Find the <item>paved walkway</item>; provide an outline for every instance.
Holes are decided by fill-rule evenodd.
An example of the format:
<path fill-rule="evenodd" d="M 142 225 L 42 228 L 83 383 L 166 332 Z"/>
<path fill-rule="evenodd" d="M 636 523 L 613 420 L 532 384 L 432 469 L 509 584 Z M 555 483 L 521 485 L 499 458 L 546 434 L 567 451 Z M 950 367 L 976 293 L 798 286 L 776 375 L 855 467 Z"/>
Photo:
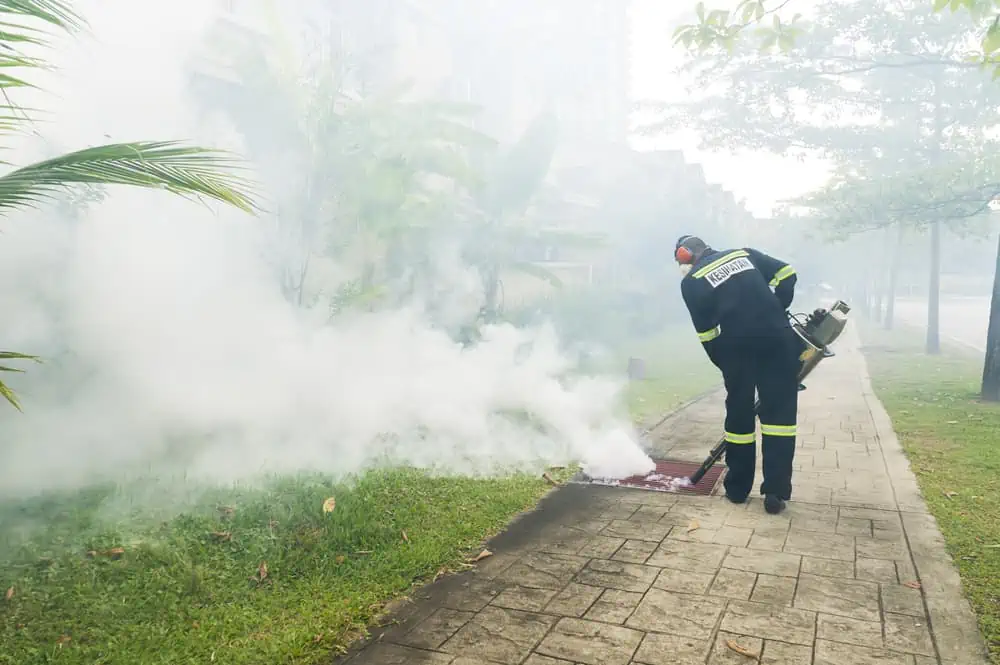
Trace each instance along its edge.
<path fill-rule="evenodd" d="M 849 329 L 837 346 L 838 356 L 825 362 L 801 399 L 794 497 L 785 514 L 765 515 L 758 498 L 744 506 L 733 506 L 720 497 L 696 497 L 574 484 L 554 493 L 490 545 L 495 555 L 478 563 L 475 570 L 431 584 L 398 608 L 390 625 L 373 631 L 371 643 L 346 659 L 354 665 L 485 665 L 492 662 L 510 665 L 743 665 L 756 662 L 766 665 L 982 665 L 989 663 L 974 619 L 933 518 L 928 515 L 885 412 L 873 396 L 855 332 Z M 670 457 L 700 461 L 720 432 L 722 407 L 717 395 L 690 406 L 651 432 L 653 448 Z"/>

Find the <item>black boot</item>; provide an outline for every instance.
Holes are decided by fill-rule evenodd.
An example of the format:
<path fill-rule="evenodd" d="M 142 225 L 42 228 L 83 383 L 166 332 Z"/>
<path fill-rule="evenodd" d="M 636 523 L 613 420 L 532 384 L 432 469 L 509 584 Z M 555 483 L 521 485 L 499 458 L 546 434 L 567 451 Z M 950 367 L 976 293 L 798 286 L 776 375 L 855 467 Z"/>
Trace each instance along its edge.
<path fill-rule="evenodd" d="M 764 499 L 764 505 L 765 511 L 769 514 L 779 514 L 786 508 L 786 502 L 782 499 L 775 495 L 766 495 Z"/>

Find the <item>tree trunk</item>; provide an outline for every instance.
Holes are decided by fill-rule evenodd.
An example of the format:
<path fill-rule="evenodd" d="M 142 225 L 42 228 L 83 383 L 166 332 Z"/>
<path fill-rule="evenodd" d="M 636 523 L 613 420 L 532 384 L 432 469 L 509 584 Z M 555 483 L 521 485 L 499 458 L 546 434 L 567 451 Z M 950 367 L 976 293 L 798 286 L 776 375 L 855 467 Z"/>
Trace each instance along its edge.
<path fill-rule="evenodd" d="M 931 252 L 926 341 L 926 353 L 932 355 L 940 353 L 939 307 L 940 289 L 941 233 L 941 224 L 940 220 L 935 220 L 930 227 L 931 234 L 930 247 Z M 936 167 L 940 162 L 943 139 L 944 121 L 941 99 L 942 79 L 942 74 L 935 70 L 934 93 L 934 142 L 931 147 L 931 166 Z"/>
<path fill-rule="evenodd" d="M 993 287 L 986 347 L 986 351 L 981 390 L 981 398 L 985 401 L 996 402 L 1000 401 L 1000 235 L 998 235 L 998 243 Z"/>
<path fill-rule="evenodd" d="M 897 240 L 890 269 L 887 294 L 886 295 L 886 308 L 885 317 L 883 324 L 885 330 L 892 330 L 894 323 L 894 307 L 903 250 L 904 228 L 903 224 L 899 222 Z"/>
<path fill-rule="evenodd" d="M 881 286 L 881 280 L 877 278 L 872 280 L 872 299 L 873 321 L 876 323 L 881 323 L 883 311 L 883 290 Z"/>
<path fill-rule="evenodd" d="M 926 341 L 926 353 L 933 355 L 940 353 L 939 311 L 940 301 L 940 269 L 941 247 L 941 225 L 939 221 L 931 223 L 931 238 L 930 247 L 931 251 L 930 272 L 928 299 L 928 311 Z"/>

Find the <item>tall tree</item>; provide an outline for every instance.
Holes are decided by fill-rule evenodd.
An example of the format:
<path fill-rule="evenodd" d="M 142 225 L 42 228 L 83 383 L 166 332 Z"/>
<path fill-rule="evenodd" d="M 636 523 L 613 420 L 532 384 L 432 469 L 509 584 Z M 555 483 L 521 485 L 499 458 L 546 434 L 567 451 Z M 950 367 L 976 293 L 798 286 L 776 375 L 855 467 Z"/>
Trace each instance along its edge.
<path fill-rule="evenodd" d="M 306 277 L 314 257 L 358 262 L 357 275 L 333 296 L 336 308 L 349 299 L 370 301 L 391 266 L 391 257 L 401 245 L 424 231 L 453 201 L 455 188 L 470 188 L 479 181 L 473 155 L 494 150 L 496 142 L 473 129 L 470 120 L 477 111 L 472 105 L 407 101 L 405 85 L 398 85 L 377 95 L 364 95 L 352 78 L 350 55 L 326 50 L 302 53 L 289 36 L 289 26 L 275 12 L 266 33 L 250 33 L 226 19 L 218 19 L 205 34 L 206 50 L 190 66 L 191 92 L 203 111 L 220 116 L 242 136 L 250 155 L 271 186 L 274 203 L 273 217 L 283 241 L 284 255 L 277 260 L 287 298 L 302 305 Z"/>
<path fill-rule="evenodd" d="M 789 18 L 789 14 L 799 8 L 798 0 L 734 0 L 720 8 L 708 10 L 702 0 L 695 7 L 697 23 L 679 26 L 674 33 L 675 41 L 690 49 L 701 51 L 719 48 L 730 49 L 737 43 L 746 39 L 748 31 L 754 35 L 749 40 L 762 50 L 786 50 L 796 43 L 797 39 L 810 30 L 802 19 L 802 13 L 796 13 Z M 992 71 L 994 78 L 1000 77 L 1000 14 L 995 0 L 920 0 L 921 5 L 937 13 L 967 13 L 974 21 L 974 31 L 979 43 L 978 51 L 970 52 L 970 62 L 975 62 L 983 69 Z"/>
<path fill-rule="evenodd" d="M 994 155 L 988 153 L 952 167 L 904 172 L 893 177 L 881 176 L 855 176 L 839 178 L 823 190 L 806 197 L 799 203 L 809 208 L 830 226 L 843 226 L 853 229 L 863 227 L 869 220 L 876 219 L 882 223 L 919 222 L 923 220 L 945 221 L 956 227 L 982 231 L 996 225 L 989 220 L 992 204 L 1000 195 L 1000 165 Z M 981 387 L 981 398 L 987 401 L 1000 401 L 1000 245 L 998 243 L 985 357 Z"/>
<path fill-rule="evenodd" d="M 69 186 L 115 184 L 167 190 L 180 195 L 208 197 L 250 212 L 256 209 L 248 193 L 250 183 L 229 173 L 237 166 L 235 160 L 219 152 L 167 141 L 114 144 L 87 148 L 57 156 L 38 163 L 13 169 L 0 176 L 0 215 L 5 216 L 17 210 L 56 198 Z M 30 120 L 30 116 L 10 99 L 18 89 L 32 87 L 30 75 L 47 66 L 44 61 L 26 52 L 32 49 L 48 47 L 52 31 L 73 32 L 83 27 L 83 20 L 68 3 L 60 0 L 0 0 L 0 19 L 4 26 L 0 39 L 0 67 L 5 73 L 0 79 L 0 133 L 14 133 Z M 0 372 L 17 372 L 22 371 L 5 363 L 12 360 L 38 360 L 32 356 L 15 352 L 0 352 Z M 11 388 L 0 380 L 0 396 L 20 410 L 19 402 Z"/>
<path fill-rule="evenodd" d="M 757 44 L 736 40 L 726 48 L 708 47 L 693 55 L 685 70 L 709 89 L 694 100 L 670 109 L 650 131 L 668 130 L 681 125 L 698 130 L 708 148 L 748 148 L 829 159 L 838 168 L 857 173 L 894 175 L 902 170 L 947 168 L 977 154 L 982 145 L 995 142 L 989 133 L 1000 98 L 1000 89 L 966 57 L 971 30 L 961 17 L 933 12 L 922 0 L 862 0 L 846 3 L 823 3 L 811 20 L 798 22 L 803 33 L 774 52 L 759 49 Z M 923 219 L 917 223 L 930 229 L 929 294 L 927 352 L 936 353 L 940 348 L 938 316 L 942 219 Z"/>

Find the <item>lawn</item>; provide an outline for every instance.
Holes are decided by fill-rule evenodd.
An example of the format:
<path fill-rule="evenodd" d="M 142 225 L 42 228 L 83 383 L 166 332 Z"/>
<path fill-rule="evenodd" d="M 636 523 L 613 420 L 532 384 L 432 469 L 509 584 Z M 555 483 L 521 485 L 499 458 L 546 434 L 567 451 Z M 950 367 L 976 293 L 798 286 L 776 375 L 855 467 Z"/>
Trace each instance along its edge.
<path fill-rule="evenodd" d="M 874 387 L 890 415 L 901 442 L 909 458 L 928 506 L 937 520 L 960 573 L 966 593 L 975 608 L 994 663 L 1000 663 L 1000 444 L 1000 405 L 982 403 L 977 399 L 982 367 L 981 356 L 959 347 L 945 347 L 941 356 L 926 356 L 921 352 L 922 335 L 906 330 L 890 333 L 865 326 L 862 332 Z"/>
<path fill-rule="evenodd" d="M 636 422 L 648 426 L 686 401 L 714 387 L 721 386 L 721 374 L 708 359 L 690 324 L 673 326 L 658 334 L 624 346 L 619 361 L 624 368 L 630 355 L 645 360 L 646 379 L 630 382 L 626 394 L 630 414 Z"/>
<path fill-rule="evenodd" d="M 335 483 L 324 477 L 279 478 L 266 488 L 234 488 L 196 497 L 183 511 L 137 502 L 126 487 L 105 487 L 0 505 L 0 665 L 177 665 L 219 663 L 230 665 L 317 664 L 348 645 L 392 601 L 443 571 L 460 569 L 482 550 L 483 540 L 502 529 L 515 515 L 534 506 L 551 487 L 544 479 L 522 475 L 496 479 L 435 478 L 413 470 L 372 471 L 351 483 Z M 719 381 L 689 328 L 677 328 L 622 349 L 621 371 L 629 354 L 646 358 L 649 379 L 631 384 L 626 405 L 637 419 L 654 417 Z M 324 501 L 334 497 L 333 511 L 324 512 Z"/>

